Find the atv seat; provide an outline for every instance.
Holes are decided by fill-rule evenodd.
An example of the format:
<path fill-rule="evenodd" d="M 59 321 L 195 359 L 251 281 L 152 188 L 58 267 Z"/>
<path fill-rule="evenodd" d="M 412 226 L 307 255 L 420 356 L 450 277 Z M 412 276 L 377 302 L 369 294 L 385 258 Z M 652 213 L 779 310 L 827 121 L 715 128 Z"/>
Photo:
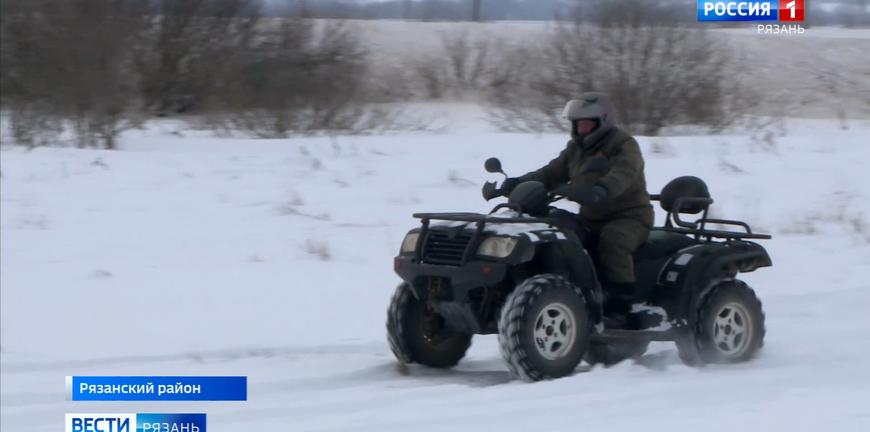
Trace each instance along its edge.
<path fill-rule="evenodd" d="M 666 231 L 653 229 L 650 233 L 648 240 L 638 248 L 634 255 L 636 260 L 652 260 L 664 257 L 670 255 L 679 250 L 696 243 L 692 238 L 682 234 Z"/>

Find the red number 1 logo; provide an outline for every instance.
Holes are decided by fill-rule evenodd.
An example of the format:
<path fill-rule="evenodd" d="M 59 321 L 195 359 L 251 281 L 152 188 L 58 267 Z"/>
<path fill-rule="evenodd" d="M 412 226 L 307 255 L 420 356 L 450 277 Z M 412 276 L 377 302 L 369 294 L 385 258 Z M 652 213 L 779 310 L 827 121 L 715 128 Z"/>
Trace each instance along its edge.
<path fill-rule="evenodd" d="M 783 22 L 803 22 L 804 20 L 805 0 L 779 0 L 779 21 Z"/>

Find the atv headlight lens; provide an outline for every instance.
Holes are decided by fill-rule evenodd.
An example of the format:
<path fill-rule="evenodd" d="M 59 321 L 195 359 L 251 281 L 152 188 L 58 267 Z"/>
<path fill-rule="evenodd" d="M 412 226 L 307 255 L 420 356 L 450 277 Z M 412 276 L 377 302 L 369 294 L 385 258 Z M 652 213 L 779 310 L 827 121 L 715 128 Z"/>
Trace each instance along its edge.
<path fill-rule="evenodd" d="M 477 251 L 477 254 L 497 258 L 503 258 L 510 255 L 518 242 L 518 238 L 506 237 L 489 237 L 482 242 Z"/>
<path fill-rule="evenodd" d="M 402 244 L 401 249 L 401 253 L 410 253 L 415 251 L 417 243 L 419 236 L 419 232 L 414 232 L 407 234 Z"/>

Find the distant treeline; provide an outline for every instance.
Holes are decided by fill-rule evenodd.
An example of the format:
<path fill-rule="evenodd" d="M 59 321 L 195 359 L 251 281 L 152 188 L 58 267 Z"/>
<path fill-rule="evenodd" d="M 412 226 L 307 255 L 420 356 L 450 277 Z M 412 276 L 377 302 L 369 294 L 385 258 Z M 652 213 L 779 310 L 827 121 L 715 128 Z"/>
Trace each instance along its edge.
<path fill-rule="evenodd" d="M 408 102 L 463 101 L 484 105 L 493 123 L 504 130 L 551 130 L 565 125 L 555 108 L 582 91 L 598 90 L 610 93 L 619 108 L 618 117 L 637 132 L 653 136 L 669 124 L 691 124 L 719 128 L 729 125 L 757 97 L 739 83 L 740 62 L 701 26 L 671 9 L 672 4 L 623 0 L 582 1 L 573 9 L 574 18 L 561 20 L 535 40 L 512 44 L 476 25 L 450 24 L 451 31 L 437 34 L 438 40 L 374 72 L 372 65 L 383 63 L 367 45 L 358 22 L 298 17 L 266 18 L 261 1 L 247 0 L 0 0 L 0 117 L 17 142 L 27 146 L 72 144 L 82 147 L 116 148 L 118 134 L 156 117 L 179 116 L 215 131 L 273 138 L 301 134 L 367 133 L 387 129 L 425 128 L 428 122 L 411 120 L 402 110 Z M 435 5 L 474 6 L 473 1 L 408 2 L 410 10 Z M 389 2 L 356 5 L 362 8 L 388 7 Z M 311 7 L 330 3 L 310 0 Z M 542 0 L 567 7 L 568 2 Z M 426 24 L 408 24 L 409 30 Z"/>
<path fill-rule="evenodd" d="M 287 1 L 274 1 L 265 3 L 264 13 L 277 16 L 300 16 L 320 18 L 361 19 L 402 19 L 440 21 L 509 20 L 552 20 L 556 18 L 570 16 L 576 7 L 577 0 L 395 0 L 362 2 L 350 0 L 289 0 Z"/>
<path fill-rule="evenodd" d="M 592 21 L 590 11 L 602 7 L 601 0 L 395 0 L 373 1 L 338 0 L 273 0 L 264 3 L 263 13 L 268 15 L 319 18 L 352 19 L 403 19 L 429 21 L 488 21 L 515 20 L 524 21 L 577 20 Z M 870 26 L 870 0 L 835 0 L 821 1 L 806 1 L 806 24 L 812 25 Z M 670 15 L 690 21 L 696 19 L 695 1 L 675 0 L 636 0 L 635 5 L 643 3 L 644 8 L 653 7 Z"/>

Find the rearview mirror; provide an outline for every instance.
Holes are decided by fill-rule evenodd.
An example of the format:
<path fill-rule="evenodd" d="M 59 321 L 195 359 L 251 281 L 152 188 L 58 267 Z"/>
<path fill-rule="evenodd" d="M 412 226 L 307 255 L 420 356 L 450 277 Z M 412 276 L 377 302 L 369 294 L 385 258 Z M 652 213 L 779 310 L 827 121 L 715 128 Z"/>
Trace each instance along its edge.
<path fill-rule="evenodd" d="M 595 156 L 588 161 L 584 167 L 583 172 L 588 173 L 593 173 L 607 171 L 610 165 L 608 159 L 604 156 L 598 155 L 600 156 Z"/>
<path fill-rule="evenodd" d="M 501 166 L 500 159 L 493 157 L 486 160 L 484 165 L 487 172 L 494 173 L 499 173 L 504 174 Z"/>

